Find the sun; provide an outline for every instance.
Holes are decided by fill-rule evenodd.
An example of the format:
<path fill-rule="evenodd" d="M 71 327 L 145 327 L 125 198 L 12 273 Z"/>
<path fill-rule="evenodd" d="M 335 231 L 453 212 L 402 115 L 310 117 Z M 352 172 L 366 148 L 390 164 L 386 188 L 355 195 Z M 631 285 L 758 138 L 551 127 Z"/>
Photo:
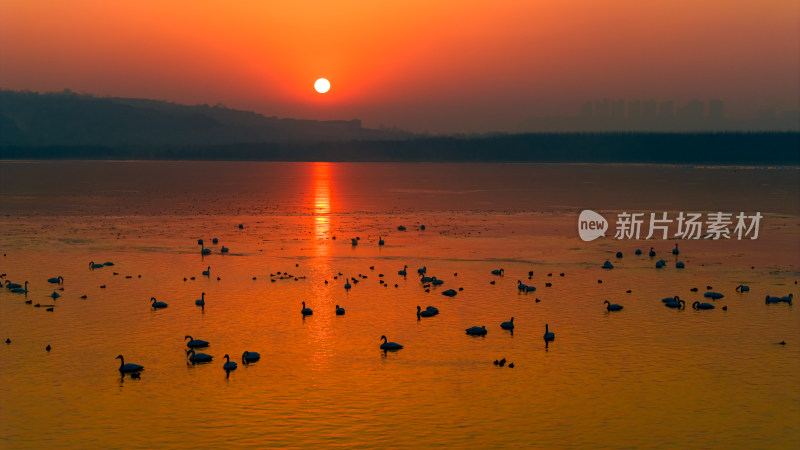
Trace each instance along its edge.
<path fill-rule="evenodd" d="M 330 83 L 327 79 L 323 78 L 320 78 L 315 81 L 314 86 L 315 90 L 319 93 L 325 93 L 329 91 L 330 87 Z"/>

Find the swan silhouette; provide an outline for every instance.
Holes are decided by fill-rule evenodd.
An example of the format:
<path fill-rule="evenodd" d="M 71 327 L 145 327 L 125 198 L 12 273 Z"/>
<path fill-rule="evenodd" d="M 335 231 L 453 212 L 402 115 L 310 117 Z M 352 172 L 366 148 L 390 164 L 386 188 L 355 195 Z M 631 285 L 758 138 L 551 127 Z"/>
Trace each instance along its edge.
<path fill-rule="evenodd" d="M 518 286 L 517 286 L 519 291 L 526 292 L 527 290 L 527 285 L 526 285 L 519 280 L 518 281 Z"/>
<path fill-rule="evenodd" d="M 64 280 L 62 276 L 58 276 L 58 277 L 49 278 L 47 281 L 50 283 L 59 284 L 63 284 Z"/>
<path fill-rule="evenodd" d="M 388 342 L 386 336 L 382 335 L 380 339 L 384 342 L 380 345 L 380 349 L 385 350 L 398 350 L 403 348 L 403 346 L 394 342 Z"/>
<path fill-rule="evenodd" d="M 439 312 L 438 308 L 431 306 L 427 306 L 426 309 L 426 311 L 432 312 L 435 316 L 435 314 L 439 314 Z"/>
<path fill-rule="evenodd" d="M 152 308 L 154 309 L 165 308 L 169 305 L 167 303 L 159 301 L 154 297 L 151 297 L 150 301 L 152 302 Z"/>
<path fill-rule="evenodd" d="M 543 337 L 545 341 L 553 341 L 554 339 L 554 334 L 553 332 L 549 332 L 549 326 L 550 325 L 546 324 L 546 330 Z"/>
<path fill-rule="evenodd" d="M 504 275 L 504 269 L 502 268 L 494 270 L 491 271 L 492 276 L 493 275 L 497 275 L 502 276 Z"/>
<path fill-rule="evenodd" d="M 456 291 L 452 289 L 450 289 L 443 291 L 442 294 L 449 297 L 455 297 L 453 296 L 457 295 L 457 291 Z"/>
<path fill-rule="evenodd" d="M 379 238 L 378 244 L 379 246 L 383 246 L 385 244 L 384 241 L 380 235 Z"/>
<path fill-rule="evenodd" d="M 420 268 L 417 269 L 418 274 L 423 274 L 427 272 L 427 269 L 425 265 L 424 267 Z"/>
<path fill-rule="evenodd" d="M 704 293 L 704 297 L 708 298 L 712 298 L 714 300 L 719 299 L 724 297 L 724 295 L 720 293 L 716 292 L 709 291 Z"/>
<path fill-rule="evenodd" d="M 211 250 L 206 248 L 205 249 L 201 239 L 200 243 L 201 249 L 201 255 L 207 255 L 211 253 Z"/>
<path fill-rule="evenodd" d="M 611 261 L 606 260 L 604 264 L 602 266 L 603 269 L 612 269 L 615 267 L 609 262 Z"/>
<path fill-rule="evenodd" d="M 605 304 L 608 311 L 619 311 L 623 309 L 623 306 L 618 304 L 612 304 L 607 300 L 603 302 Z"/>
<path fill-rule="evenodd" d="M 205 304 L 204 295 L 205 297 L 205 292 L 202 292 L 201 295 L 201 299 L 197 299 L 194 303 L 198 306 L 204 306 Z"/>
<path fill-rule="evenodd" d="M 640 255 L 642 254 L 642 250 L 640 249 L 636 249 L 635 252 L 636 255 Z"/>
<path fill-rule="evenodd" d="M 27 294 L 28 290 L 27 286 L 28 286 L 29 281 L 25 281 L 24 283 L 24 287 L 20 287 L 20 285 L 16 285 L 17 287 L 12 288 L 11 291 L 13 293 L 23 293 Z M 9 287 L 14 285 L 13 282 Z"/>
<path fill-rule="evenodd" d="M 189 361 L 193 363 L 193 364 L 211 362 L 213 358 L 212 356 L 204 353 L 195 353 L 195 349 L 189 349 L 186 353 L 189 358 Z"/>
<path fill-rule="evenodd" d="M 213 244 L 217 244 L 218 242 L 218 238 L 213 238 L 212 241 Z"/>
<path fill-rule="evenodd" d="M 678 255 L 679 253 L 678 245 L 676 242 L 674 250 L 673 248 L 672 250 L 672 254 L 674 255 Z"/>
<path fill-rule="evenodd" d="M 95 261 L 91 261 L 89 265 L 90 267 L 90 269 L 95 269 L 102 268 L 103 266 L 103 264 L 97 264 L 93 262 Z"/>
<path fill-rule="evenodd" d="M 402 276 L 406 276 L 407 274 L 407 265 L 404 265 L 404 269 L 398 271 L 398 274 Z"/>
<path fill-rule="evenodd" d="M 695 301 L 692 305 L 693 309 L 698 310 L 708 310 L 713 309 L 716 307 L 712 304 L 708 303 L 702 303 L 698 301 Z"/>
<path fill-rule="evenodd" d="M 488 333 L 485 326 L 480 327 L 474 326 L 467 329 L 466 330 L 466 334 L 476 336 L 484 336 Z"/>
<path fill-rule="evenodd" d="M 144 367 L 140 365 L 131 363 L 125 363 L 123 355 L 119 354 L 115 359 L 121 359 L 121 364 L 119 368 L 120 373 L 124 374 L 127 373 L 133 373 L 141 371 Z"/>
<path fill-rule="evenodd" d="M 429 277 L 422 274 L 419 275 L 421 276 L 420 281 L 423 283 L 428 283 L 433 281 L 434 279 L 434 277 Z"/>
<path fill-rule="evenodd" d="M 739 292 L 749 292 L 750 289 L 749 286 L 740 284 L 736 287 L 736 291 Z"/>
<path fill-rule="evenodd" d="M 681 269 L 685 268 L 685 263 L 681 261 L 677 262 L 676 263 L 676 268 Z"/>
<path fill-rule="evenodd" d="M 224 357 L 226 361 L 223 365 L 223 369 L 226 371 L 236 370 L 237 368 L 237 363 L 235 362 L 230 361 L 230 358 L 228 354 L 225 354 Z"/>
<path fill-rule="evenodd" d="M 616 254 L 616 258 L 621 258 L 623 257 L 623 253 L 620 251 L 619 250 Z"/>
<path fill-rule="evenodd" d="M 340 307 L 337 303 L 335 310 L 337 316 L 338 315 L 344 315 L 345 313 L 345 309 Z"/>
<path fill-rule="evenodd" d="M 257 352 L 255 352 L 245 351 L 242 355 L 242 363 L 245 364 L 253 363 L 259 360 L 261 355 Z"/>
<path fill-rule="evenodd" d="M 344 289 L 347 290 L 351 289 L 351 285 L 348 280 L 347 282 L 346 280 L 345 286 L 344 284 Z"/>
<path fill-rule="evenodd" d="M 651 257 L 655 257 L 656 255 L 656 254 L 653 247 L 651 247 L 649 252 L 649 256 Z"/>
<path fill-rule="evenodd" d="M 10 289 L 19 288 L 23 286 L 17 283 L 13 283 L 9 280 L 5 280 L 5 287 L 8 289 Z"/>
<path fill-rule="evenodd" d="M 431 282 L 434 286 L 438 285 L 442 285 L 444 282 L 445 281 L 441 280 L 438 279 L 434 276 Z"/>
<path fill-rule="evenodd" d="M 511 317 L 510 321 L 505 322 L 501 323 L 500 327 L 506 330 L 513 330 L 514 328 L 514 317 Z"/>
<path fill-rule="evenodd" d="M 190 335 L 186 335 L 184 339 L 189 339 L 189 341 L 186 345 L 190 348 L 200 348 L 207 347 L 209 346 L 209 342 L 203 340 L 195 339 L 191 336 Z"/>
<path fill-rule="evenodd" d="M 421 317 L 432 317 L 436 315 L 436 313 L 427 309 L 423 311 L 419 305 L 417 307 L 417 315 L 418 319 Z"/>
<path fill-rule="evenodd" d="M 222 246 L 220 251 L 222 252 L 220 253 L 227 253 L 229 252 L 229 248 L 228 248 L 224 246 Z M 233 364 L 235 364 L 234 362 Z"/>
<path fill-rule="evenodd" d="M 654 266 L 657 268 L 661 268 L 665 267 L 666 263 L 666 261 L 662 259 L 662 260 L 657 261 L 656 265 Z"/>
<path fill-rule="evenodd" d="M 301 310 L 301 314 L 304 316 L 313 314 L 313 310 L 309 308 L 307 308 L 305 303 L 303 300 L 302 304 L 303 308 Z"/>
<path fill-rule="evenodd" d="M 685 309 L 685 302 L 679 299 L 677 300 L 672 300 L 664 303 L 665 306 L 670 308 Z"/>
<path fill-rule="evenodd" d="M 208 266 L 207 269 L 208 270 L 202 271 L 202 275 L 205 276 L 210 276 L 210 266 Z"/>

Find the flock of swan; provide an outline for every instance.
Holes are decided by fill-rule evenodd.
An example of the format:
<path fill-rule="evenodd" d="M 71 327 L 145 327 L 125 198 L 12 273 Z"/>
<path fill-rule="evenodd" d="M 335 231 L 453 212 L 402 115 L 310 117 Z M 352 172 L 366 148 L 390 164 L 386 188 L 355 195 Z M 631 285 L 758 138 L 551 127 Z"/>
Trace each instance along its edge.
<path fill-rule="evenodd" d="M 197 351 L 209 347 L 209 342 L 186 335 L 186 356 L 191 364 L 212 363 L 213 356 Z M 417 269 L 417 274 L 426 292 L 430 292 L 430 286 L 440 286 L 445 282 L 435 276 L 427 276 L 427 265 Z M 119 372 L 124 375 L 128 374 L 137 379 L 144 366 L 126 362 L 121 354 L 115 358 L 120 359 Z M 28 295 L 28 280 L 22 284 L 14 283 L 6 279 L 3 286 L 12 293 Z M 684 309 L 687 305 L 678 295 L 661 299 L 666 308 L 677 309 Z M 380 339 L 379 349 L 386 351 L 397 351 L 403 349 L 403 345 L 389 341 L 384 334 Z M 427 306 L 424 310 L 417 305 L 417 319 L 434 317 L 440 313 L 437 307 Z M 792 304 L 793 294 L 780 297 L 766 295 L 765 304 L 785 303 Z M 250 364 L 258 361 L 261 355 L 257 352 L 244 351 L 241 357 L 242 364 Z M 471 336 L 486 336 L 488 331 L 485 325 L 469 327 L 464 331 Z M 693 301 L 692 308 L 696 310 L 715 310 L 715 305 L 707 302 Z M 226 360 L 222 367 L 228 374 L 237 368 L 237 363 L 230 360 L 230 356 L 227 354 L 222 357 Z M 624 310 L 622 305 L 605 300 L 603 304 L 609 313 Z M 523 293 L 534 292 L 536 287 L 524 284 L 521 279 L 517 281 L 518 292 Z M 717 300 L 725 297 L 722 293 L 711 291 L 711 285 L 702 297 Z M 549 324 L 545 324 L 544 340 L 547 344 L 555 339 L 555 334 L 549 328 Z M 93 270 L 114 266 L 114 262 L 96 263 L 92 261 L 88 266 Z M 167 309 L 168 304 L 151 297 L 150 302 L 153 309 Z M 501 328 L 512 333 L 515 327 L 513 316 L 509 320 L 500 324 Z M 300 312 L 303 317 L 313 315 L 313 310 L 302 300 Z M 351 290 L 353 284 L 360 282 L 356 277 L 346 278 L 344 286 L 345 290 Z M 49 284 L 63 285 L 64 279 L 61 275 L 46 279 Z M 276 279 L 297 278 L 286 273 L 271 274 L 273 283 Z M 503 268 L 490 270 L 491 275 L 503 277 L 506 273 Z M 197 241 L 203 255 L 210 253 L 210 249 L 204 247 L 204 243 L 202 239 Z M 448 289 L 441 292 L 444 296 L 453 297 L 459 292 L 453 289 Z M 205 306 L 205 291 L 194 303 L 199 306 Z M 749 286 L 739 285 L 734 289 L 739 293 L 749 292 Z M 406 265 L 396 273 L 405 278 L 408 274 L 408 266 Z M 344 315 L 346 311 L 337 304 L 334 313 L 339 316 Z M 600 267 L 607 269 L 615 268 L 609 260 Z M 656 268 L 662 268 L 666 263 L 662 259 L 656 263 Z M 657 256 L 652 246 L 648 254 L 652 258 Z M 210 276 L 211 266 L 201 273 L 205 276 Z M 680 255 L 677 243 L 671 254 Z M 504 366 L 506 360 L 494 361 L 495 365 Z M 55 300 L 61 295 L 54 291 L 50 296 Z M 47 306 L 50 312 L 54 305 L 41 305 L 37 303 L 35 306 Z M 528 271 L 528 280 L 533 279 L 533 271 Z M 616 252 L 616 258 L 623 258 L 622 252 Z M 642 251 L 638 248 L 634 254 L 641 255 Z M 698 288 L 692 288 L 691 292 L 697 292 Z M 5 343 L 10 344 L 12 340 L 8 338 Z M 380 238 L 379 245 L 383 245 L 383 239 Z M 227 248 L 223 247 L 222 253 L 227 252 Z M 357 239 L 353 239 L 353 245 L 357 244 Z M 0 278 L 4 278 L 7 274 L 0 274 Z M 215 237 L 213 241 L 216 245 L 218 241 Z M 50 351 L 50 344 L 45 350 Z M 367 276 L 358 275 L 363 279 Z M 334 279 L 343 274 L 339 273 Z M 386 285 L 382 279 L 380 283 Z M 31 303 L 30 299 L 25 303 Z M 728 310 L 726 305 L 723 309 Z M 514 367 L 513 363 L 508 366 Z"/>

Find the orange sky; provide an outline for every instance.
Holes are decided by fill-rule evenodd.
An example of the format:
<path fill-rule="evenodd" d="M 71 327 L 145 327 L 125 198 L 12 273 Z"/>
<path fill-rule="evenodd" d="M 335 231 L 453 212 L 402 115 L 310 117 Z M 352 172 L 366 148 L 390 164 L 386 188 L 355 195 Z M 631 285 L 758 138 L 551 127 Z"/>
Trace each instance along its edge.
<path fill-rule="evenodd" d="M 187 103 L 218 103 L 280 117 L 362 119 L 367 127 L 383 123 L 419 131 L 426 129 L 439 132 L 504 130 L 531 116 L 576 114 L 582 102 L 604 98 L 675 100 L 679 103 L 692 99 L 724 99 L 729 115 L 749 114 L 760 108 L 797 109 L 800 92 L 800 3 L 795 0 L 636 0 L 394 1 L 287 1 L 244 0 L 224 2 L 208 0 L 3 0 L 0 4 L 0 88 L 57 91 L 65 89 L 102 95 L 144 97 Z M 326 96 L 314 93 L 313 81 L 321 75 L 331 79 L 332 89 Z"/>

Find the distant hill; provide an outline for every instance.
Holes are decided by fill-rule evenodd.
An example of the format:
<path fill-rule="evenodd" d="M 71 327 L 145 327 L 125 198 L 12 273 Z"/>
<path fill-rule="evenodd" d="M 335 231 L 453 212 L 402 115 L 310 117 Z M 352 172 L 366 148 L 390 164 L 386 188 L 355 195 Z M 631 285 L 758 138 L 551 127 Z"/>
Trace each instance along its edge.
<path fill-rule="evenodd" d="M 253 112 L 230 109 L 222 106 L 195 105 L 191 106 L 152 100 L 108 97 L 102 98 L 77 94 L 67 91 L 59 93 L 18 92 L 0 89 L 0 146 L 97 146 L 110 147 L 224 145 L 250 143 L 289 142 L 303 142 L 398 139 L 407 137 L 405 133 L 361 128 L 361 120 L 327 121 L 269 118 Z"/>
<path fill-rule="evenodd" d="M 522 134 L 493 133 L 478 135 L 426 136 L 391 130 L 363 129 L 360 121 L 326 121 L 283 119 L 217 106 L 200 105 L 190 106 L 145 99 L 101 98 L 69 92 L 46 94 L 0 90 L 0 159 L 133 159 L 320 161 L 457 161 L 665 163 L 700 164 L 800 165 L 800 132 L 545 132 Z"/>

